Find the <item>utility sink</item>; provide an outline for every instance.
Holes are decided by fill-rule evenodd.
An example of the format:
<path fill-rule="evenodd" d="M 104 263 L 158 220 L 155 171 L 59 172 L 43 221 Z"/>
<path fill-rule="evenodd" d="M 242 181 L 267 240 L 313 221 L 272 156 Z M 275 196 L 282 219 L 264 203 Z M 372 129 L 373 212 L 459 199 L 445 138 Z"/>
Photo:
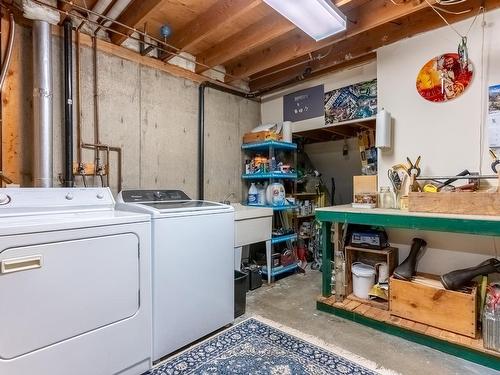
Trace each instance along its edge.
<path fill-rule="evenodd" d="M 230 204 L 235 208 L 235 247 L 239 247 L 259 242 L 271 240 L 273 210 L 271 208 L 246 206 L 239 203 Z"/>

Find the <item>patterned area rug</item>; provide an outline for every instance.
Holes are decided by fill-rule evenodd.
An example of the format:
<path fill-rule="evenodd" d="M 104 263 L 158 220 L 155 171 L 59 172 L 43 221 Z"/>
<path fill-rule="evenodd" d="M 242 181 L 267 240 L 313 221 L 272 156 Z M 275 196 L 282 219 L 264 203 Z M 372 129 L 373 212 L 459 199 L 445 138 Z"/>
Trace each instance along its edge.
<path fill-rule="evenodd" d="M 189 374 L 204 375 L 227 375 L 231 374 L 244 375 L 330 375 L 335 374 L 352 375 L 393 374 L 393 372 L 378 368 L 374 364 L 350 353 L 318 343 L 311 343 L 316 339 L 304 336 L 298 332 L 259 317 L 248 319 L 180 353 L 157 366 L 144 375 L 185 375 Z"/>

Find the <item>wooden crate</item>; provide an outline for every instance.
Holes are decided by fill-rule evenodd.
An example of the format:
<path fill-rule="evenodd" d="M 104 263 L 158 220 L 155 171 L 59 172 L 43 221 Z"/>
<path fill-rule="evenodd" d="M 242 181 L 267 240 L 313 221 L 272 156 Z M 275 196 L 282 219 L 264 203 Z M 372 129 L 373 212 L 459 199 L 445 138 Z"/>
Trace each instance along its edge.
<path fill-rule="evenodd" d="M 248 133 L 244 134 L 243 138 L 243 142 L 244 144 L 256 142 L 260 142 L 272 140 L 280 140 L 281 138 L 281 134 L 278 134 L 274 132 L 268 131 L 260 131 L 262 132 Z"/>
<path fill-rule="evenodd" d="M 415 212 L 443 213 L 454 214 L 492 215 L 500 215 L 500 192 L 483 192 L 440 192 L 436 193 L 414 192 L 409 193 L 409 212 Z"/>
<path fill-rule="evenodd" d="M 439 286 L 439 282 L 437 277 L 430 275 L 425 275 L 425 277 L 421 277 L 422 281 L 427 281 L 425 284 L 400 280 L 393 277 L 390 278 L 390 291 L 389 310 L 391 315 L 406 319 L 470 337 L 476 339 L 477 331 L 477 286 L 474 284 L 469 292 L 451 291 L 445 289 Z"/>
<path fill-rule="evenodd" d="M 379 262 L 386 262 L 389 267 L 389 274 L 390 276 L 399 262 L 398 248 L 390 247 L 380 250 L 349 246 L 345 246 L 346 268 L 346 295 L 351 295 L 356 299 L 352 294 L 353 290 L 352 279 L 352 273 L 351 269 L 352 263 L 357 262 L 362 254 L 363 254 L 374 263 Z M 376 301 L 372 304 L 376 307 L 386 306 L 383 308 L 388 309 L 388 304 L 382 304 Z M 368 301 L 366 302 L 370 303 L 373 301 Z"/>

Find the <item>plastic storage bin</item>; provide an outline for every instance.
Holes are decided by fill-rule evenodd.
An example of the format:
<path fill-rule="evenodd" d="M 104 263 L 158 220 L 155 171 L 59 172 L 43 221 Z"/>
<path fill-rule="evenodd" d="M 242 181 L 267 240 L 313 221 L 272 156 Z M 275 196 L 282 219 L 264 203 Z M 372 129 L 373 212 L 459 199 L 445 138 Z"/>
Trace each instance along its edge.
<path fill-rule="evenodd" d="M 236 270 L 234 272 L 235 277 L 234 286 L 234 317 L 237 318 L 245 313 L 246 305 L 247 276 L 247 274 Z"/>

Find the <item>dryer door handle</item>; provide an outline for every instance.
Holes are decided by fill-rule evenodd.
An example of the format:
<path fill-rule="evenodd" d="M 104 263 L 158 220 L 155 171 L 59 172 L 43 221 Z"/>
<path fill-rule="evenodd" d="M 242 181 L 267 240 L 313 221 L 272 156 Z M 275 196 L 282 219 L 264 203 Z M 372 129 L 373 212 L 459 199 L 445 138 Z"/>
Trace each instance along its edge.
<path fill-rule="evenodd" d="M 0 274 L 5 274 L 22 271 L 41 268 L 42 266 L 42 255 L 34 255 L 32 256 L 20 257 L 1 260 L 0 263 Z"/>

